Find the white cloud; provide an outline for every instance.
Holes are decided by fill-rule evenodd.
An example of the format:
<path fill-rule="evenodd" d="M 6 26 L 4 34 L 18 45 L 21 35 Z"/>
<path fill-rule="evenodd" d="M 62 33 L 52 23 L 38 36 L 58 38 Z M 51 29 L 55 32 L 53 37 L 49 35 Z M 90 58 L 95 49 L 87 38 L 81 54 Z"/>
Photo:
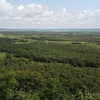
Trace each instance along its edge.
<path fill-rule="evenodd" d="M 19 9 L 17 10 L 22 10 L 24 7 L 25 6 L 21 5 L 17 7 Z"/>
<path fill-rule="evenodd" d="M 10 14 L 13 9 L 13 5 L 9 3 L 6 2 L 6 0 L 0 0 L 0 16 L 1 16 L 5 15 Z"/>
<path fill-rule="evenodd" d="M 66 28 L 85 28 L 94 27 L 98 28 L 100 25 L 100 9 L 98 9 L 94 11 L 89 10 L 85 10 L 82 12 L 81 12 L 77 10 L 73 10 L 73 12 L 67 12 L 67 9 L 64 7 L 60 9 L 56 12 L 48 9 L 46 6 L 39 4 L 30 4 L 25 6 L 21 5 L 17 6 L 19 7 L 15 7 L 10 3 L 6 2 L 6 0 L 1 0 L 0 3 L 0 27 L 18 28 L 63 28 L 61 27 Z"/>

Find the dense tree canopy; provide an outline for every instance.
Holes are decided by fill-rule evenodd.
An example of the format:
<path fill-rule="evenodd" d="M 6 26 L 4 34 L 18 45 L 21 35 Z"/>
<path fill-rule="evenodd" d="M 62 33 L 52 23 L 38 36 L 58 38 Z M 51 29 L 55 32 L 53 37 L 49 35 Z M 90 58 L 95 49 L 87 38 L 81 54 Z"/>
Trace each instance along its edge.
<path fill-rule="evenodd" d="M 64 99 L 71 100 L 99 100 L 100 98 L 100 43 L 99 45 L 100 39 L 100 35 L 97 33 L 96 35 L 92 33 L 92 34 L 82 34 L 74 32 L 66 33 L 67 34 L 63 33 L 60 34 L 59 32 L 54 34 L 48 33 L 49 34 L 43 33 L 36 33 L 32 34 L 32 32 L 28 34 L 21 32 L 23 33 L 18 32 L 16 35 L 16 32 L 11 32 L 11 34 L 8 32 L 4 32 L 4 34 L 6 38 L 0 38 L 0 54 L 2 54 L 0 58 L 0 100 L 66 100 Z"/>

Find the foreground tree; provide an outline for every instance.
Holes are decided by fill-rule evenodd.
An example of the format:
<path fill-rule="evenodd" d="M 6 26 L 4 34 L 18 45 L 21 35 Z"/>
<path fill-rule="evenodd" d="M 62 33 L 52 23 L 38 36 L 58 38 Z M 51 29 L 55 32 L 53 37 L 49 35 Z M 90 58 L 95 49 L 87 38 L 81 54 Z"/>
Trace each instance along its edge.
<path fill-rule="evenodd" d="M 0 75 L 0 100 L 12 100 L 15 94 L 16 88 L 14 88 L 18 85 L 16 80 L 15 77 L 15 72 L 13 71 L 9 71 L 11 72 L 6 73 L 8 74 Z"/>

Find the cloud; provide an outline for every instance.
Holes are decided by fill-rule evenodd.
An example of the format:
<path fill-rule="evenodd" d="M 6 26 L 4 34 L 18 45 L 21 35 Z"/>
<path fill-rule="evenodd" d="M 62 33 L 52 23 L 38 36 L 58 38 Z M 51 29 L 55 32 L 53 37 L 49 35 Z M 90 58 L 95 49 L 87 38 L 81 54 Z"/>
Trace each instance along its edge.
<path fill-rule="evenodd" d="M 66 8 L 64 7 L 60 9 L 57 10 L 59 11 L 55 11 L 49 10 L 49 8 L 48 7 L 40 4 L 34 4 L 36 3 L 25 5 L 27 6 L 21 5 L 20 5 L 17 7 L 16 7 L 10 3 L 6 2 L 6 0 L 1 0 L 0 3 L 0 27 L 15 28 L 93 28 L 91 27 L 96 28 L 94 27 L 98 28 L 100 25 L 100 9 L 98 9 L 94 11 L 89 10 L 85 10 L 82 12 L 81 12 L 77 10 L 73 10 L 73 12 L 68 12 Z"/>
<path fill-rule="evenodd" d="M 6 2 L 6 0 L 0 0 L 0 16 L 1 16 L 5 15 L 10 14 L 13 9 L 13 5 L 9 3 Z"/>
<path fill-rule="evenodd" d="M 20 10 L 24 9 L 24 7 L 25 6 L 21 5 L 17 7 L 19 11 Z"/>

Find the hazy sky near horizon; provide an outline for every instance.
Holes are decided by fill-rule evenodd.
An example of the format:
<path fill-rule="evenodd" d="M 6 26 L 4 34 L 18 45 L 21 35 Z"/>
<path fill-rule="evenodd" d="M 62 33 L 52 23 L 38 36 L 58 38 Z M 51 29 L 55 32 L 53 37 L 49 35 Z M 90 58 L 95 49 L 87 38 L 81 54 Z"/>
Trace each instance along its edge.
<path fill-rule="evenodd" d="M 0 28 L 37 28 L 100 28 L 100 0 L 0 0 Z"/>

